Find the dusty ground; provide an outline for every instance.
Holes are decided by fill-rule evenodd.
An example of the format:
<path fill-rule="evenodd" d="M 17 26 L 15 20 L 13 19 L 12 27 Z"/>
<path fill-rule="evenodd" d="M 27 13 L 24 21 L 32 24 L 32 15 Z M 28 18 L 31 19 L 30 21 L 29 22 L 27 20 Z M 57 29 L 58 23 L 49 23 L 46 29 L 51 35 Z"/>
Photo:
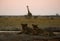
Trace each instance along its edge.
<path fill-rule="evenodd" d="M 23 37 L 25 36 L 21 37 L 21 35 L 19 35 L 15 32 L 11 33 L 12 32 L 0 32 L 0 41 L 25 41 Z"/>
<path fill-rule="evenodd" d="M 45 37 L 36 35 L 31 35 L 21 34 L 17 34 L 20 32 L 0 32 L 0 41 L 44 41 L 41 39 L 47 39 L 49 37 Z M 50 38 L 51 40 L 51 37 Z M 57 40 L 56 39 L 56 41 L 57 41 Z"/>

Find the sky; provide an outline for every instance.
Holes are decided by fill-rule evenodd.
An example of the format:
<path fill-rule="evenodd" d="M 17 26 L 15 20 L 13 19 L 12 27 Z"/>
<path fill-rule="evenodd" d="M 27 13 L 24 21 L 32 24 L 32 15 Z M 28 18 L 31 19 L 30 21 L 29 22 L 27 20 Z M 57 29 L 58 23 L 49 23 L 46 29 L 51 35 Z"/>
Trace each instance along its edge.
<path fill-rule="evenodd" d="M 60 14 L 60 0 L 0 0 L 0 15 L 26 15 L 27 14 L 27 10 L 26 6 L 28 5 L 31 13 L 34 15 L 55 15 L 56 13 Z"/>

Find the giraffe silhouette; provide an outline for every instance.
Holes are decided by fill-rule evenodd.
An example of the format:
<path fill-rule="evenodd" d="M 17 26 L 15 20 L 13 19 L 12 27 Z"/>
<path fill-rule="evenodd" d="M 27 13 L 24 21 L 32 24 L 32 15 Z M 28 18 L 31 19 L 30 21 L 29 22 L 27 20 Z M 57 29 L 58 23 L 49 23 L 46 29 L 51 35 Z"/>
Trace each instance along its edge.
<path fill-rule="evenodd" d="M 29 9 L 29 6 L 27 5 L 28 17 L 32 17 L 32 14 Z"/>

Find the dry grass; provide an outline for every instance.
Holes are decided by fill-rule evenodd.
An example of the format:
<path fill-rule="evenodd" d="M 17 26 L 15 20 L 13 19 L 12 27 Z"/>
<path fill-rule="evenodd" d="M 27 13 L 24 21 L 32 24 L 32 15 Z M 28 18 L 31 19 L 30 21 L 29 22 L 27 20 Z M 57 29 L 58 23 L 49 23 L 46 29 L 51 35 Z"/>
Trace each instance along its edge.
<path fill-rule="evenodd" d="M 16 28 L 14 27 L 20 28 L 21 27 L 21 23 L 27 23 L 30 27 L 32 24 L 36 24 L 41 28 L 52 26 L 53 28 L 53 26 L 56 27 L 60 27 L 60 18 L 56 18 L 52 20 L 48 18 L 38 18 L 34 19 L 34 18 L 29 19 L 22 17 L 5 17 L 7 18 L 3 17 L 1 18 L 0 19 L 0 28 L 3 27 L 12 27 Z"/>

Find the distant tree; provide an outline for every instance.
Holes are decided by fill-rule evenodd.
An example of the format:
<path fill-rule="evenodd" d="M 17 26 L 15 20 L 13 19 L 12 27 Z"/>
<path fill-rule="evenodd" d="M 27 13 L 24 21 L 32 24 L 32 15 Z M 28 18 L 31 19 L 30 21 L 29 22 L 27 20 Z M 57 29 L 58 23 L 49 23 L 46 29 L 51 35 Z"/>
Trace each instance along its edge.
<path fill-rule="evenodd" d="M 57 14 L 56 12 L 56 16 L 59 16 L 58 12 Z"/>

